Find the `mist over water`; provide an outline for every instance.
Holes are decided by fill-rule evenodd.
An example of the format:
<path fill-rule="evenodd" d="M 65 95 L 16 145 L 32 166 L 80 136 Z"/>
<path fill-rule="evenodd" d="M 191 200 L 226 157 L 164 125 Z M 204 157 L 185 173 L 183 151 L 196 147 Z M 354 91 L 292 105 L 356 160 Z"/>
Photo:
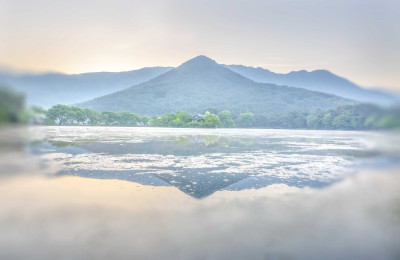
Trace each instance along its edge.
<path fill-rule="evenodd" d="M 387 259 L 400 258 L 400 180 L 399 176 L 400 140 L 398 133 L 379 132 L 231 129 L 184 129 L 162 128 L 82 127 L 50 127 L 4 128 L 0 130 L 0 192 L 0 259 L 160 259 Z"/>

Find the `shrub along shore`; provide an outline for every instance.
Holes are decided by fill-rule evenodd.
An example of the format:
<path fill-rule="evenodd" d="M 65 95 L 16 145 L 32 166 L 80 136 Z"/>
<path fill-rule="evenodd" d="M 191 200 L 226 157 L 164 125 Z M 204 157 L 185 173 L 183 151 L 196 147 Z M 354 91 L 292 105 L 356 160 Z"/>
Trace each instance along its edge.
<path fill-rule="evenodd" d="M 328 111 L 304 112 L 298 112 L 294 111 L 280 117 L 271 117 L 266 113 L 262 115 L 255 115 L 250 112 L 246 112 L 236 115 L 227 110 L 220 111 L 210 108 L 202 113 L 192 114 L 186 111 L 179 111 L 175 113 L 168 113 L 162 116 L 142 116 L 135 113 L 125 112 L 116 113 L 108 111 L 99 112 L 91 109 L 85 109 L 63 105 L 58 105 L 54 106 L 47 111 L 42 124 L 51 125 L 82 125 L 105 126 L 136 126 L 169 127 L 208 128 L 269 128 L 302 129 L 324 129 L 331 130 L 335 129 L 348 130 L 357 130 L 380 129 L 400 128 L 400 109 L 392 109 L 390 110 L 367 104 L 356 104 L 337 107 Z"/>

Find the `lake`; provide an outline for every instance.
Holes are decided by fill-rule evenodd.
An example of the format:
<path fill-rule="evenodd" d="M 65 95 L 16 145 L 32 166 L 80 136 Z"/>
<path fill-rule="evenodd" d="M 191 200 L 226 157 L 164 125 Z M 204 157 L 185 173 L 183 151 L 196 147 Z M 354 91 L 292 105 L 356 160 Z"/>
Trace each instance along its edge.
<path fill-rule="evenodd" d="M 111 127 L 3 127 L 0 131 L 0 259 L 291 259 L 400 259 L 400 134 L 392 132 L 314 131 L 306 130 L 134 128 Z"/>

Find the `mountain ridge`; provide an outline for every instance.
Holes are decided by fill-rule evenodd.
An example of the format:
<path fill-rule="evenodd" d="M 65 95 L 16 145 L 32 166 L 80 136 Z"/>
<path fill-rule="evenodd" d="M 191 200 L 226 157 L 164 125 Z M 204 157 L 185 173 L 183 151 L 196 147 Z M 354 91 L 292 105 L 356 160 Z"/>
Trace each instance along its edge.
<path fill-rule="evenodd" d="M 91 99 L 97 98 L 149 81 L 175 68 L 171 67 L 157 67 L 147 67 L 136 70 L 117 72 L 89 72 L 78 74 L 65 74 L 56 72 L 40 73 L 23 73 L 0 68 L 0 83 L 12 87 L 18 91 L 25 94 L 29 105 L 38 105 L 46 108 L 59 103 L 70 105 L 87 101 Z M 264 68 L 239 65 L 229 65 L 219 64 L 213 60 L 203 55 L 198 56 L 180 65 L 193 70 L 202 70 L 201 65 L 205 63 L 217 70 L 221 69 L 216 65 L 222 65 L 226 68 L 247 79 L 256 82 L 295 87 L 332 94 L 363 102 L 371 103 L 385 106 L 396 105 L 400 104 L 400 94 L 376 89 L 366 89 L 357 85 L 354 83 L 327 70 L 321 70 L 308 71 L 304 70 L 294 71 L 287 73 L 276 73 Z M 190 76 L 202 77 L 201 73 L 193 74 Z M 185 72 L 181 70 L 179 73 L 184 76 Z M 192 66 L 201 66 L 196 68 Z"/>
<path fill-rule="evenodd" d="M 85 108 L 90 108 L 100 111 L 110 111 L 117 112 L 126 111 L 155 116 L 167 113 L 173 113 L 179 110 L 186 110 L 192 113 L 197 113 L 209 108 L 220 110 L 228 109 L 237 114 L 248 111 L 258 114 L 265 113 L 276 114 L 297 110 L 311 110 L 332 108 L 338 105 L 352 103 L 352 101 L 329 94 L 292 87 L 279 86 L 272 84 L 259 83 L 245 77 L 227 68 L 204 56 L 198 56 L 185 62 L 176 68 L 148 81 L 117 92 L 82 103 L 76 105 Z"/>
<path fill-rule="evenodd" d="M 57 104 L 73 104 L 124 89 L 133 85 L 141 83 L 164 73 L 173 68 L 169 67 L 147 67 L 142 69 L 119 72 L 91 72 L 79 74 L 67 74 L 51 72 L 42 74 L 10 72 L 0 71 L 0 83 L 25 94 L 28 105 L 38 105 L 47 108 Z"/>
<path fill-rule="evenodd" d="M 252 67 L 241 65 L 223 65 L 233 71 L 257 82 L 266 83 L 270 83 L 280 85 L 298 87 L 310 90 L 318 91 L 336 95 L 362 102 L 373 103 L 386 106 L 397 104 L 399 104 L 400 100 L 389 93 L 383 91 L 368 89 L 361 87 L 347 79 L 339 76 L 327 70 L 322 70 L 322 69 L 310 71 L 303 70 L 297 71 L 292 71 L 288 73 L 275 73 L 267 69 L 259 67 Z"/>

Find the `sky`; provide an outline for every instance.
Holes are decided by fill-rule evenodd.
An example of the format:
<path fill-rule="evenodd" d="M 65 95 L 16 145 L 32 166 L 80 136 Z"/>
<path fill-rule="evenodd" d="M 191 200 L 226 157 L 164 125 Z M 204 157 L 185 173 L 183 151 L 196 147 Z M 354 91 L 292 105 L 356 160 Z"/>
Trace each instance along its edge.
<path fill-rule="evenodd" d="M 34 72 L 51 71 L 74 73 L 101 71 L 123 71 L 155 66 L 177 66 L 187 60 L 201 54 L 224 64 L 238 64 L 265 68 L 275 72 L 285 73 L 295 70 L 307 70 L 326 69 L 365 87 L 376 87 L 400 91 L 400 1 L 396 0 L 333 0 L 305 0 L 301 1 L 273 0 L 112 0 L 71 0 L 65 1 L 43 0 L 0 0 L 0 67 Z"/>

